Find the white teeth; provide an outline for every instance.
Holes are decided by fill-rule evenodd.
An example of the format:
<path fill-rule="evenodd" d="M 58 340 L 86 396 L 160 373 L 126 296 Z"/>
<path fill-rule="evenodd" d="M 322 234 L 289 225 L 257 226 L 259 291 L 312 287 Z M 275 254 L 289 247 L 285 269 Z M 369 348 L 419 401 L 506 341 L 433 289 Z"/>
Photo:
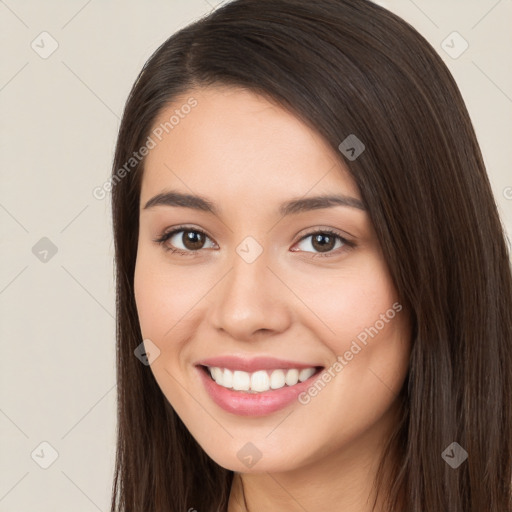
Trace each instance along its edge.
<path fill-rule="evenodd" d="M 302 382 L 306 380 L 312 376 L 315 372 L 315 369 L 313 368 L 305 368 L 307 369 L 302 369 L 299 374 L 299 381 Z"/>
<path fill-rule="evenodd" d="M 236 390 L 248 391 L 250 387 L 250 376 L 247 372 L 239 371 L 233 371 L 233 389 Z"/>
<path fill-rule="evenodd" d="M 282 388 L 285 384 L 285 372 L 282 370 L 274 370 L 271 375 L 270 380 L 270 387 L 273 389 L 277 389 Z"/>
<path fill-rule="evenodd" d="M 299 370 L 295 369 L 289 369 L 286 374 L 286 376 L 285 380 L 287 385 L 290 386 L 297 384 L 299 375 Z"/>
<path fill-rule="evenodd" d="M 307 368 L 299 370 L 295 369 L 284 370 L 280 369 L 269 371 L 265 370 L 261 370 L 251 373 L 237 370 L 233 371 L 217 367 L 208 367 L 210 374 L 217 384 L 227 388 L 231 388 L 238 391 L 245 391 L 255 393 L 278 389 L 286 386 L 293 386 L 310 378 L 317 370 L 313 367 Z"/>
<path fill-rule="evenodd" d="M 270 384 L 270 380 L 269 376 L 267 372 L 262 370 L 263 371 L 258 371 L 252 374 L 250 380 L 250 386 L 251 390 L 259 392 L 268 391 Z"/>
<path fill-rule="evenodd" d="M 216 382 L 220 382 L 223 383 L 223 371 L 218 367 L 213 367 L 209 369 L 211 370 L 210 371 L 212 375 L 212 376 Z"/>
<path fill-rule="evenodd" d="M 227 388 L 233 388 L 233 374 L 230 370 L 226 369 L 223 370 L 219 368 L 219 372 L 222 377 L 221 376 L 221 380 L 220 384 Z"/>

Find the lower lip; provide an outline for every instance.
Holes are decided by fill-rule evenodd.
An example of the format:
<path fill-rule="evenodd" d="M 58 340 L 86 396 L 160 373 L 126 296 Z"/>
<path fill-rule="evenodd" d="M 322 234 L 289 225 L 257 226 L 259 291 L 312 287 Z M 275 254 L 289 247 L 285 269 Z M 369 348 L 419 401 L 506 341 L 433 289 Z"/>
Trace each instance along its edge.
<path fill-rule="evenodd" d="M 198 370 L 207 392 L 213 401 L 224 410 L 231 413 L 242 416 L 262 416 L 267 415 L 284 408 L 297 400 L 297 396 L 308 388 L 318 377 L 320 372 L 316 373 L 308 379 L 293 386 L 285 386 L 279 389 L 260 393 L 249 393 L 241 391 L 235 391 L 219 385 L 210 377 L 204 369 L 204 367 L 198 366 Z"/>

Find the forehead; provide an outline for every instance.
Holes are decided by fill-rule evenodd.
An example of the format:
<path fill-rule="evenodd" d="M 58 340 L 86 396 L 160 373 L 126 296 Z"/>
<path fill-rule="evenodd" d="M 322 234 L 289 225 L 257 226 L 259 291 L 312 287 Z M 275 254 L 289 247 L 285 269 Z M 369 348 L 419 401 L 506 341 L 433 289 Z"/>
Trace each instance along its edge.
<path fill-rule="evenodd" d="M 251 91 L 223 86 L 217 86 L 192 90 L 178 97 L 159 114 L 152 126 L 151 136 L 155 144 L 145 159 L 140 202 L 166 188 L 186 188 L 209 195 L 214 194 L 229 197 L 261 197 L 278 197 L 302 196 L 311 191 L 329 193 L 336 190 L 359 198 L 359 193 L 341 158 L 317 132 L 282 107 Z"/>

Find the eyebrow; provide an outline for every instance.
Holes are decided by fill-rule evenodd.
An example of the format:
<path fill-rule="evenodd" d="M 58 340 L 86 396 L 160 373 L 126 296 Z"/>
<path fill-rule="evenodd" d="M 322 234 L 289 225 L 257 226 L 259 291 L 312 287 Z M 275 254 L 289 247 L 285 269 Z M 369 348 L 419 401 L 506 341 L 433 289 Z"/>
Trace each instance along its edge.
<path fill-rule="evenodd" d="M 288 215 L 300 213 L 313 210 L 338 206 L 344 206 L 366 211 L 364 204 L 358 199 L 352 197 L 341 195 L 324 195 L 313 197 L 296 199 L 285 202 L 279 208 L 279 212 L 283 217 Z M 181 193 L 176 191 L 171 191 L 158 194 L 148 200 L 143 209 L 149 209 L 156 206 L 171 206 L 184 207 L 219 215 L 219 210 L 212 202 L 204 197 L 188 194 Z"/>

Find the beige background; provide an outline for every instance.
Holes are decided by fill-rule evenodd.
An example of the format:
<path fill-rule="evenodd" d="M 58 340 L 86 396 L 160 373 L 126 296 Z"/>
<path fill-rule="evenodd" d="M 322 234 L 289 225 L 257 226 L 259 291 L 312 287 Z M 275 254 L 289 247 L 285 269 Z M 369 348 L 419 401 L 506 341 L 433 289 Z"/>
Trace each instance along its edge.
<path fill-rule="evenodd" d="M 0 271 L 1 338 L 0 397 L 0 512 L 108 511 L 114 458 L 115 406 L 113 244 L 111 234 L 110 201 L 94 199 L 91 191 L 108 180 L 117 130 L 126 96 L 140 68 L 153 51 L 176 30 L 222 3 L 213 0 L 119 1 L 108 0 L 44 1 L 0 0 L 0 35 L 3 49 L 0 76 L 1 126 L 0 205 L 1 252 Z M 462 92 L 475 125 L 496 198 L 509 235 L 512 231 L 512 72 L 510 63 L 512 0 L 388 0 L 381 3 L 411 23 L 433 44 L 450 68 Z M 447 55 L 441 43 L 455 30 L 470 44 L 457 59 Z M 455 39 L 450 52 L 459 51 L 464 41 Z M 47 57 L 52 45 L 59 44 L 55 52 Z"/>

